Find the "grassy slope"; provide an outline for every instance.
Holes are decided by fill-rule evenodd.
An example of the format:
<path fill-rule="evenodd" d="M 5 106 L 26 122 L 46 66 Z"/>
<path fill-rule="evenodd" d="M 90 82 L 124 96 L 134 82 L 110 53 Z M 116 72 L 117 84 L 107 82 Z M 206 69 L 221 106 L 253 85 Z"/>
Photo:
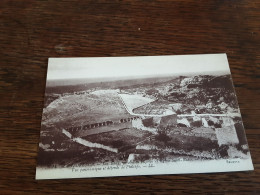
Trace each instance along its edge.
<path fill-rule="evenodd" d="M 144 131 L 139 130 L 132 128 L 130 129 L 126 129 L 118 131 L 113 131 L 105 133 L 96 135 L 92 135 L 85 137 L 86 140 L 94 142 L 103 144 L 109 146 L 113 147 L 118 148 L 129 145 L 134 145 L 135 147 L 137 143 L 144 140 L 145 139 L 149 136 L 151 135 L 151 133 Z"/>
<path fill-rule="evenodd" d="M 116 92 L 109 90 L 103 90 L 101 91 L 97 91 L 90 94 L 78 95 L 71 95 L 60 98 L 54 101 L 45 109 L 43 113 L 43 124 L 47 126 L 52 126 L 50 125 L 59 126 L 79 126 L 79 125 L 92 123 L 101 122 L 109 120 L 118 120 L 122 118 L 126 118 L 130 116 L 125 109 L 123 105 Z"/>

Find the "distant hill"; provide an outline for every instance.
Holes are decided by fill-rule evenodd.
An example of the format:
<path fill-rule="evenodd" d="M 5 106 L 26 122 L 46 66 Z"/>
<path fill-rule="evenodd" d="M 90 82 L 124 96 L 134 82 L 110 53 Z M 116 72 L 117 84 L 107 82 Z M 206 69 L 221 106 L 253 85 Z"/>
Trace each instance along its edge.
<path fill-rule="evenodd" d="M 104 89 L 113 89 L 123 87 L 128 87 L 141 85 L 148 84 L 153 84 L 167 82 L 176 78 L 178 77 L 171 76 L 169 77 L 163 77 L 143 78 L 138 78 L 123 80 L 112 80 L 112 81 L 101 79 L 75 79 L 66 81 L 64 80 L 55 80 L 47 82 L 46 93 L 55 93 L 59 94 L 66 93 L 70 93 L 78 91 L 82 91 L 91 89 L 95 88 Z M 80 83 L 78 84 L 75 83 Z"/>

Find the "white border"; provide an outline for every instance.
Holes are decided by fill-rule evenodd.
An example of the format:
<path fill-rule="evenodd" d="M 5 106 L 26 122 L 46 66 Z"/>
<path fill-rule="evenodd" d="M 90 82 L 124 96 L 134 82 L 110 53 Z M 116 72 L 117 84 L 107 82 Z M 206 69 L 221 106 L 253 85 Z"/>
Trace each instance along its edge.
<path fill-rule="evenodd" d="M 151 163 L 155 167 L 143 167 L 141 166 L 145 164 L 126 164 L 123 166 L 131 166 L 136 167 L 140 166 L 141 168 L 128 168 L 122 169 L 122 165 L 118 165 L 119 168 L 118 170 L 103 170 L 103 168 L 110 166 L 95 166 L 77 167 L 78 171 L 76 172 L 71 168 L 52 168 L 48 169 L 42 168 L 36 168 L 36 180 L 49 179 L 77 178 L 109 177 L 112 176 L 128 176 L 147 175 L 180 174 L 202 173 L 223 172 L 246 171 L 254 170 L 254 169 L 250 156 L 249 159 L 229 159 L 201 161 L 182 161 L 167 163 Z M 85 171 L 90 168 L 102 169 L 100 170 L 91 170 Z M 150 166 L 147 162 L 146 166 Z M 117 165 L 113 165 L 111 166 L 116 167 Z M 79 170 L 83 170 L 82 172 Z M 234 163 L 227 163 L 232 162 Z"/>

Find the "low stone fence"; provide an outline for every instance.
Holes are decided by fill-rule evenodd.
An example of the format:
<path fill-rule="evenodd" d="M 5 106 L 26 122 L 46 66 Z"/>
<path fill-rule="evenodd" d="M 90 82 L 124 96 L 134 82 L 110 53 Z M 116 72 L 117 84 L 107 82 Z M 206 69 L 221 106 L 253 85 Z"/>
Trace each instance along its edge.
<path fill-rule="evenodd" d="M 100 127 L 109 126 L 114 124 L 118 124 L 122 123 L 131 122 L 133 120 L 135 120 L 139 118 L 140 117 L 137 116 L 133 117 L 121 119 L 118 121 L 108 121 L 96 123 L 88 124 L 86 124 L 82 126 L 77 126 L 73 127 L 65 128 L 66 130 L 72 133 L 74 133 L 81 130 L 87 130 L 96 128 Z"/>

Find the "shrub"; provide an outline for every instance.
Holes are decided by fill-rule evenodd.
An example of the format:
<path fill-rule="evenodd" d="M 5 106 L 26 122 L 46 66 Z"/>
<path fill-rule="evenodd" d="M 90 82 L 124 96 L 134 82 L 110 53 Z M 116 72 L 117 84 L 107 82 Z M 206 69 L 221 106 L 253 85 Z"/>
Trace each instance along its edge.
<path fill-rule="evenodd" d="M 159 131 L 159 134 L 155 136 L 155 140 L 164 142 L 165 143 L 166 143 L 172 139 L 165 133 L 161 131 Z"/>
<path fill-rule="evenodd" d="M 193 121 L 191 124 L 191 126 L 196 127 L 201 127 L 202 126 L 202 122 L 200 121 Z"/>
<path fill-rule="evenodd" d="M 181 110 L 179 108 L 177 111 L 176 109 L 176 114 L 182 114 Z"/>
<path fill-rule="evenodd" d="M 214 127 L 217 128 L 221 128 L 221 124 L 216 123 L 215 125 L 214 123 Z"/>
<path fill-rule="evenodd" d="M 150 127 L 154 126 L 153 120 L 152 116 L 151 118 L 143 119 L 142 122 L 145 127 Z"/>
<path fill-rule="evenodd" d="M 210 126 L 214 126 L 214 122 L 210 120 L 208 122 L 209 127 Z"/>

